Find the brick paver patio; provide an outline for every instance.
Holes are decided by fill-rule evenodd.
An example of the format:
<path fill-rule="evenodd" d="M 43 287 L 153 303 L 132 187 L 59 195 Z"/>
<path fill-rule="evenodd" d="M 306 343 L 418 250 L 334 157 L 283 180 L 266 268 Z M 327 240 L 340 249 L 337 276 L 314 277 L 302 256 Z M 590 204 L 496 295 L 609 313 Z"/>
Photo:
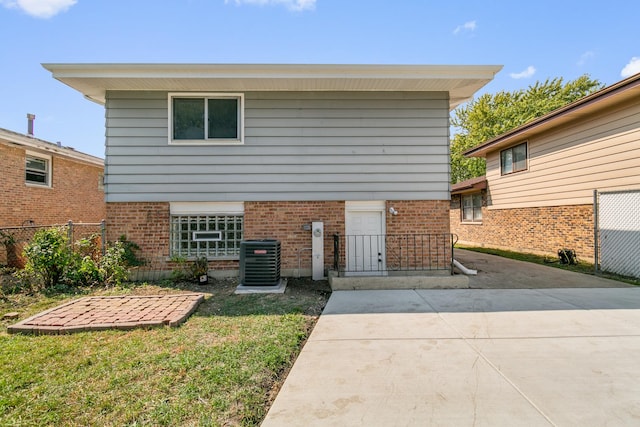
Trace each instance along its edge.
<path fill-rule="evenodd" d="M 166 325 L 174 327 L 184 322 L 195 310 L 200 302 L 204 300 L 204 294 L 179 294 L 175 295 L 145 296 L 110 296 L 88 297 L 78 299 L 40 313 L 7 328 L 9 333 L 54 334 L 64 334 L 95 330 L 116 329 L 127 330 L 136 328 L 161 326 Z"/>

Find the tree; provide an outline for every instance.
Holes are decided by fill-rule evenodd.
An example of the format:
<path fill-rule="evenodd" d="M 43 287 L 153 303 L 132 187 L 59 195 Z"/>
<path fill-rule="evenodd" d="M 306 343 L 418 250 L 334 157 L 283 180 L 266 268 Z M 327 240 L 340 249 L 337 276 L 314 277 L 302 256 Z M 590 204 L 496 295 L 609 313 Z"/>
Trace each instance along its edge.
<path fill-rule="evenodd" d="M 537 82 L 528 88 L 511 92 L 501 91 L 495 94 L 485 94 L 458 108 L 453 113 L 451 124 L 458 129 L 453 137 L 450 148 L 451 156 L 451 182 L 456 183 L 472 178 L 484 175 L 486 170 L 485 158 L 464 158 L 463 152 L 554 110 L 577 100 L 602 88 L 603 84 L 584 75 L 565 84 L 562 78 L 548 79 L 543 83 Z"/>

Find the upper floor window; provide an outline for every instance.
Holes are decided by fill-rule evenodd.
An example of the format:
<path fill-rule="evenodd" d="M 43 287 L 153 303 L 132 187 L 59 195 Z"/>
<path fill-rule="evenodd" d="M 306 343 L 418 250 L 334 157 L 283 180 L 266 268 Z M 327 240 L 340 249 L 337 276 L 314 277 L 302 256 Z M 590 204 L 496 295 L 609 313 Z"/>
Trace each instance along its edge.
<path fill-rule="evenodd" d="M 181 143 L 243 143 L 243 110 L 244 98 L 242 94 L 201 94 L 179 93 L 169 95 L 170 142 Z"/>
<path fill-rule="evenodd" d="M 51 186 L 51 157 L 44 155 L 27 153 L 26 157 L 25 178 L 25 182 L 28 184 L 32 184 L 44 186 Z"/>
<path fill-rule="evenodd" d="M 528 155 L 527 144 L 526 142 L 501 151 L 500 153 L 501 167 L 501 174 L 504 175 L 522 171 L 527 169 L 527 159 Z"/>
<path fill-rule="evenodd" d="M 472 194 L 463 195 L 461 200 L 462 202 L 462 222 L 482 222 L 482 193 L 476 193 Z"/>

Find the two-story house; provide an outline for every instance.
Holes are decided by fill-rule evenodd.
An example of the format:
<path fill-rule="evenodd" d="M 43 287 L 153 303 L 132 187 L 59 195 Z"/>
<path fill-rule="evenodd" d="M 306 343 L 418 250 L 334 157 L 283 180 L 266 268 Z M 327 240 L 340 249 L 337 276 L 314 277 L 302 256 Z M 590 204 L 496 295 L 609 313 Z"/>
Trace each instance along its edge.
<path fill-rule="evenodd" d="M 492 79 L 500 66 L 177 64 L 43 64 L 55 78 L 106 107 L 106 161 L 105 182 L 108 236 L 125 234 L 142 248 L 142 255 L 165 258 L 206 256 L 215 270 L 237 270 L 241 240 L 267 238 L 281 241 L 283 274 L 309 273 L 312 221 L 324 224 L 324 267 L 333 266 L 334 236 L 367 236 L 357 241 L 339 243 L 347 253 L 338 261 L 346 271 L 375 272 L 388 270 L 389 250 L 381 237 L 391 235 L 423 235 L 444 236 L 444 243 L 433 243 L 449 254 L 449 112 Z M 447 268 L 447 258 L 434 251 L 427 262 Z"/>
<path fill-rule="evenodd" d="M 462 243 L 556 256 L 558 249 L 574 249 L 580 259 L 593 262 L 599 245 L 593 240 L 600 235 L 600 243 L 613 237 L 606 229 L 627 230 L 628 242 L 617 258 L 629 256 L 637 258 L 640 233 L 640 207 L 637 203 L 640 187 L 640 74 L 636 74 L 490 140 L 466 152 L 465 156 L 486 158 L 486 177 L 477 178 L 452 186 L 451 231 L 457 234 Z M 620 221 L 616 224 L 598 224 L 598 197 L 594 197 L 594 191 L 601 193 L 624 191 L 628 193 L 628 205 L 618 205 L 614 210 L 629 212 L 629 222 Z"/>

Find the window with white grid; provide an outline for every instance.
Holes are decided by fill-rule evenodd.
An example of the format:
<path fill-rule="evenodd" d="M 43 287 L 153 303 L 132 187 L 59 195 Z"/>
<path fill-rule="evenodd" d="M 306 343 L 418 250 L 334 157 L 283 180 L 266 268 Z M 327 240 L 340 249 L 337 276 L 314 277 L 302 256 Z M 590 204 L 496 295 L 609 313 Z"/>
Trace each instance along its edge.
<path fill-rule="evenodd" d="M 181 215 L 171 215 L 171 233 L 170 237 L 171 255 L 188 258 L 205 256 L 209 258 L 238 258 L 240 253 L 240 243 L 243 239 L 244 217 L 238 214 L 198 215 Z"/>

